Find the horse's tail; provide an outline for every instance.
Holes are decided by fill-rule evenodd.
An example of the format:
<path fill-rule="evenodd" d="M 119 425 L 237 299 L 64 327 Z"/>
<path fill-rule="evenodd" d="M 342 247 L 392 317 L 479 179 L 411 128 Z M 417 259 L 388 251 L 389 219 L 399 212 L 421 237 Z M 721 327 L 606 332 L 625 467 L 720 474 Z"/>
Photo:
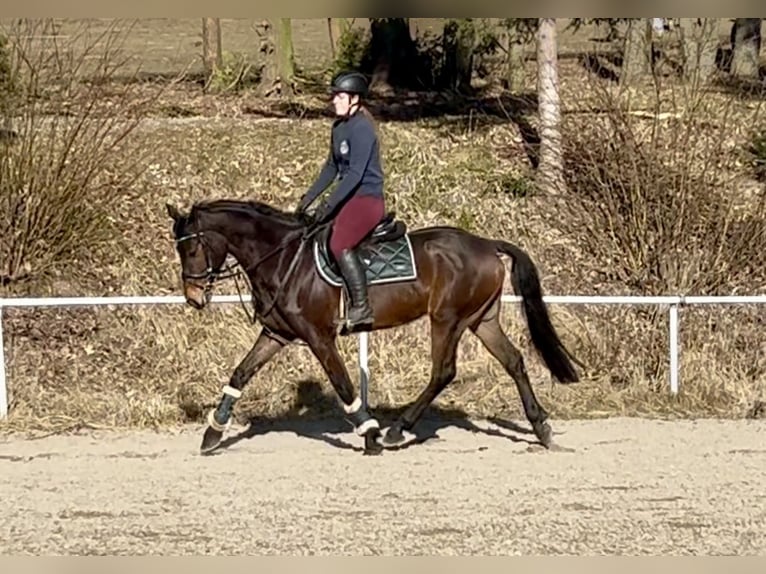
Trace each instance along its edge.
<path fill-rule="evenodd" d="M 495 244 L 498 251 L 513 258 L 511 277 L 511 283 L 514 291 L 522 297 L 522 308 L 526 318 L 533 344 L 540 354 L 551 373 L 562 383 L 574 383 L 580 380 L 572 361 L 582 367 L 584 366 L 571 355 L 560 340 L 550 320 L 547 308 L 543 300 L 540 282 L 537 270 L 533 262 L 527 253 L 519 247 L 505 241 L 497 240 Z"/>

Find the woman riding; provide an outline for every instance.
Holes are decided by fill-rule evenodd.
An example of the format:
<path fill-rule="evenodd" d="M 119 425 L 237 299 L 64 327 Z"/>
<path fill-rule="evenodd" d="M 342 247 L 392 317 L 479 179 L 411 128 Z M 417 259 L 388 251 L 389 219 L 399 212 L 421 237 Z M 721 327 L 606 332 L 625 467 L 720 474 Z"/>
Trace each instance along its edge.
<path fill-rule="evenodd" d="M 347 314 L 347 326 L 349 333 L 372 327 L 373 315 L 368 299 L 365 271 L 356 251 L 358 245 L 384 217 L 385 207 L 383 190 L 384 176 L 380 160 L 380 148 L 374 121 L 362 102 L 368 91 L 368 85 L 364 76 L 356 72 L 347 72 L 335 77 L 330 86 L 336 117 L 332 125 L 330 153 L 316 180 L 299 202 L 296 212 L 301 213 L 331 184 L 339 177 L 339 184 L 315 215 L 317 224 L 333 220 L 329 244 L 330 251 L 338 265 L 351 300 L 351 305 Z"/>

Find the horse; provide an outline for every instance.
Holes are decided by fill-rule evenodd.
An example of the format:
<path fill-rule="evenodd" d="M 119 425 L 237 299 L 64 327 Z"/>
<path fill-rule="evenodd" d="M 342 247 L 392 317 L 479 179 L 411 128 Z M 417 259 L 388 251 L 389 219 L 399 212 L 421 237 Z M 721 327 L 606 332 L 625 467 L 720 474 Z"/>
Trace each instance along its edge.
<path fill-rule="evenodd" d="M 470 330 L 515 382 L 525 414 L 538 441 L 549 449 L 553 437 L 547 414 L 533 392 L 522 355 L 505 334 L 499 322 L 505 268 L 503 256 L 511 258 L 511 286 L 521 297 L 521 307 L 535 348 L 553 377 L 563 385 L 580 381 L 574 363 L 582 366 L 562 344 L 544 304 L 538 270 L 529 255 L 521 248 L 504 240 L 484 237 L 453 226 L 436 226 L 411 229 L 390 210 L 359 246 L 364 264 L 374 321 L 369 331 L 394 328 L 428 315 L 431 341 L 431 370 L 429 383 L 390 426 L 385 435 L 356 392 L 336 345 L 339 337 L 351 334 L 338 324 L 347 301 L 344 286 L 328 248 L 329 224 L 318 226 L 311 216 L 281 210 L 261 201 L 222 199 L 195 203 L 187 214 L 166 203 L 181 269 L 182 288 L 187 304 L 200 311 L 210 302 L 212 288 L 230 254 L 249 280 L 255 317 L 262 327 L 254 343 L 223 386 L 219 403 L 209 411 L 200 451 L 204 455 L 218 448 L 231 423 L 232 409 L 248 383 L 268 361 L 289 344 L 302 341 L 319 361 L 357 435 L 364 438 L 364 455 L 379 455 L 387 445 L 400 445 L 404 440 L 404 431 L 411 431 L 427 408 L 455 377 L 457 344 L 466 330 Z"/>

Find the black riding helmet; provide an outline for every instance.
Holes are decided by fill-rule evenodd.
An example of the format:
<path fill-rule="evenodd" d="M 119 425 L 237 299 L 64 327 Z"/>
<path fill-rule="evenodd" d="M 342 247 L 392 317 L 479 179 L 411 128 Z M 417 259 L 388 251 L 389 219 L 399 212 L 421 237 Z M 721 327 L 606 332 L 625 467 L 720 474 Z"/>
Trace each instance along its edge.
<path fill-rule="evenodd" d="M 331 93 L 345 92 L 351 94 L 357 94 L 362 98 L 367 95 L 368 88 L 368 84 L 364 75 L 358 72 L 342 72 L 333 79 L 330 89 Z"/>

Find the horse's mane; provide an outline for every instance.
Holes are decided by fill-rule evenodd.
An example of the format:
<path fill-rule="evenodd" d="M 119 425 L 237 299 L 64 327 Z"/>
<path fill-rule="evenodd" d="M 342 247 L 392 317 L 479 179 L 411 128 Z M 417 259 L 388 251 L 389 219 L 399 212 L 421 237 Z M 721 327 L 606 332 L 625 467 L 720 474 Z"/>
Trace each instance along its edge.
<path fill-rule="evenodd" d="M 278 221 L 280 223 L 293 227 L 299 226 L 303 223 L 295 213 L 281 210 L 265 203 L 253 200 L 218 199 L 196 202 L 192 207 L 191 214 L 193 215 L 199 212 L 208 212 L 212 213 L 224 211 L 231 211 L 243 214 L 249 217 L 258 218 L 264 217 Z"/>

